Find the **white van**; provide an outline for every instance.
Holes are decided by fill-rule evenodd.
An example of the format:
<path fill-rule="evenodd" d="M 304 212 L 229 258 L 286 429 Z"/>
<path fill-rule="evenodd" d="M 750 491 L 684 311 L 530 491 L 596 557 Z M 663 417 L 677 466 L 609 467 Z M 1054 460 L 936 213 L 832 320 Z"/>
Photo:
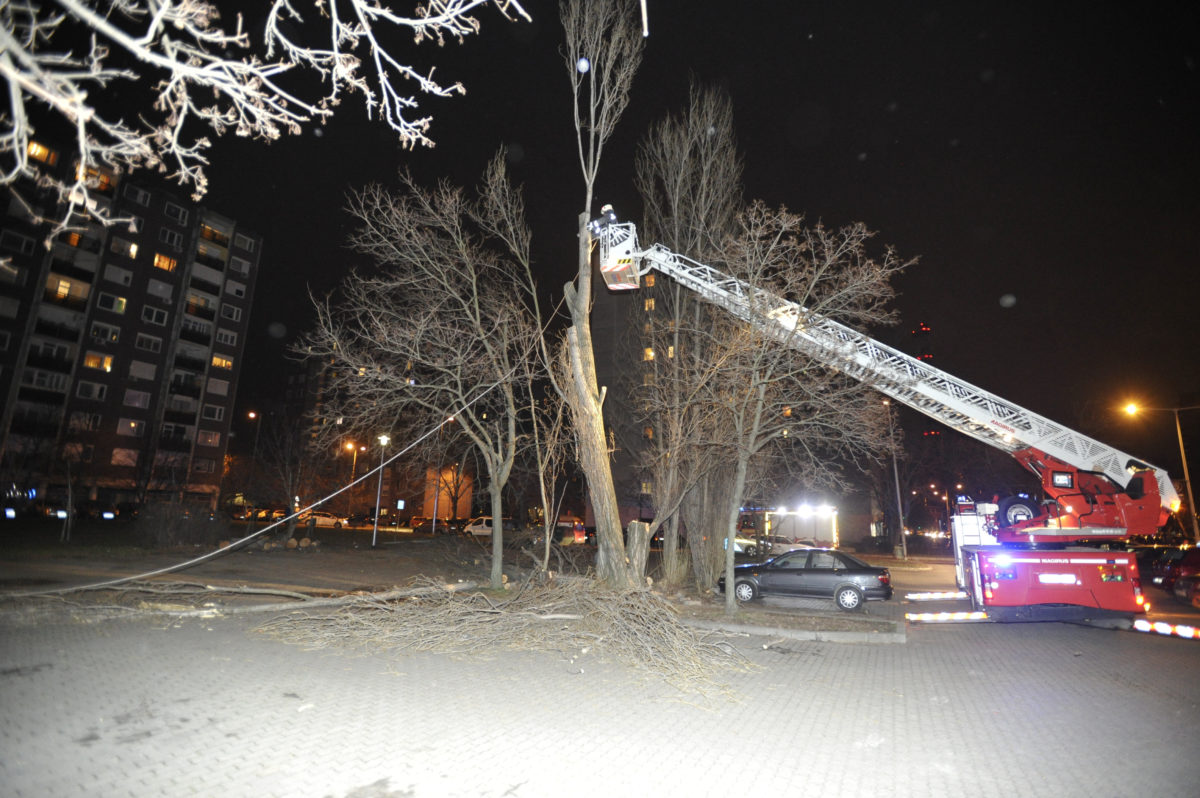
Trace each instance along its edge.
<path fill-rule="evenodd" d="M 472 519 L 463 529 L 463 534 L 479 537 L 488 536 L 492 535 L 492 516 L 482 516 Z M 502 521 L 504 531 L 512 531 L 516 529 L 515 522 L 509 518 L 504 518 Z"/>

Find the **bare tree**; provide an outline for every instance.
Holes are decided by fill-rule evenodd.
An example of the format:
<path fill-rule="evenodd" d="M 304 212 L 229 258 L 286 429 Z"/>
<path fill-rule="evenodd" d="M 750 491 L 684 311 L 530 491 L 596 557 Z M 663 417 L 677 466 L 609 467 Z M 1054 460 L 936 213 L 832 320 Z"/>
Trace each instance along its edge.
<path fill-rule="evenodd" d="M 572 379 L 560 387 L 571 410 L 581 466 L 586 476 L 597 529 L 597 572 L 600 579 L 615 587 L 630 586 L 636 576 L 627 568 L 618 505 L 613 479 L 603 413 L 606 388 L 597 385 L 590 321 L 592 297 L 591 237 L 586 225 L 592 216 L 593 191 L 604 148 L 628 102 L 629 89 L 640 62 L 644 45 L 633 0 L 568 0 L 559 7 L 567 42 L 563 53 L 571 84 L 578 153 L 585 189 L 585 199 L 578 225 L 578 271 L 575 280 L 564 287 L 571 322 L 566 337 Z"/>
<path fill-rule="evenodd" d="M 9 107 L 0 116 L 1 182 L 10 186 L 23 176 L 54 186 L 67 210 L 51 235 L 70 226 L 74 212 L 112 221 L 91 193 L 100 178 L 100 165 L 121 171 L 149 167 L 166 173 L 199 196 L 205 194 L 208 136 L 228 133 L 270 141 L 327 119 L 346 94 L 361 93 L 368 117 L 379 117 L 396 132 L 402 146 L 431 145 L 429 116 L 414 118 L 418 102 L 407 86 L 419 93 L 445 97 L 466 92 L 461 83 L 445 84 L 405 63 L 389 46 L 403 30 L 416 43 L 458 41 L 481 30 L 475 11 L 492 4 L 506 19 L 529 18 L 518 0 L 442 0 L 416 5 L 410 17 L 370 0 L 314 1 L 309 17 L 301 14 L 296 0 L 273 0 L 268 6 L 260 40 L 253 41 L 240 13 L 223 28 L 217 6 L 203 0 L 58 0 L 54 4 L 15 0 L 0 4 L 0 70 L 8 84 Z M 31 143 L 35 117 L 44 109 L 69 125 L 82 164 L 71 182 L 44 170 Z M 149 87 L 145 108 L 125 116 L 129 92 Z M 308 80 L 294 80 L 296 72 L 308 74 Z"/>
<path fill-rule="evenodd" d="M 840 486 L 841 477 L 829 464 L 870 456 L 888 447 L 886 417 L 878 395 L 867 386 L 797 352 L 781 327 L 765 330 L 728 317 L 713 317 L 713 338 L 723 353 L 719 374 L 709 381 L 709 401 L 714 413 L 714 443 L 728 453 L 726 460 L 732 465 L 732 497 L 725 512 L 725 576 L 727 585 L 733 585 L 733 545 L 740 504 L 752 476 L 785 470 L 791 479 L 805 484 Z M 861 223 L 833 230 L 818 224 L 809 228 L 799 216 L 754 202 L 740 218 L 740 230 L 725 249 L 725 267 L 753 287 L 804 306 L 810 314 L 863 328 L 892 321 L 886 306 L 894 294 L 889 280 L 905 266 L 889 248 L 878 261 L 869 255 L 866 245 L 872 234 Z M 732 589 L 725 592 L 727 611 L 736 609 Z"/>
<path fill-rule="evenodd" d="M 337 364 L 332 387 L 351 401 L 344 414 L 370 415 L 377 427 L 404 420 L 433 430 L 451 416 L 470 440 L 486 469 L 493 518 L 502 518 L 502 493 L 522 439 L 517 416 L 527 406 L 529 361 L 538 359 L 541 336 L 536 290 L 529 268 L 529 237 L 520 193 L 508 183 L 502 151 L 491 163 L 474 200 L 445 182 L 434 190 L 423 189 L 402 171 L 400 193 L 373 186 L 354 194 L 349 208 L 360 224 L 351 245 L 377 262 L 379 274 L 353 274 L 343 283 L 343 302 L 319 302 L 317 327 L 300 346 L 301 351 Z M 502 527 L 495 525 L 492 543 L 492 586 L 502 585 Z"/>
<path fill-rule="evenodd" d="M 696 400 L 716 364 L 705 360 L 713 349 L 702 342 L 708 335 L 696 318 L 708 312 L 697 297 L 674 282 L 649 283 L 643 292 L 655 301 L 643 311 L 645 322 L 641 349 L 656 354 L 652 359 L 640 358 L 644 367 L 632 374 L 642 384 L 631 386 L 629 393 L 639 398 L 633 414 L 641 420 L 641 442 L 629 442 L 640 451 L 643 466 L 651 476 L 655 516 L 648 534 L 663 528 L 663 571 L 671 583 L 678 579 L 679 506 L 711 469 L 715 460 L 707 456 L 708 436 L 704 423 L 705 409 Z M 727 95 L 717 89 L 703 89 L 693 84 L 686 112 L 665 118 L 653 126 L 640 144 L 636 158 L 636 183 L 645 205 L 643 228 L 651 239 L 701 262 L 714 260 L 726 238 L 733 233 L 741 204 L 742 161 L 736 150 L 731 103 Z M 696 535 L 697 546 L 705 536 Z"/>

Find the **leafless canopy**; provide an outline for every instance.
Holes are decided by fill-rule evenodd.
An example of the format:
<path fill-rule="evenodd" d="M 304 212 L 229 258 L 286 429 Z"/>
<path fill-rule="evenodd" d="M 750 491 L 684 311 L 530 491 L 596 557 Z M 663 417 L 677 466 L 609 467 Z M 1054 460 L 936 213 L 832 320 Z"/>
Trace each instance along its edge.
<path fill-rule="evenodd" d="M 529 267 L 529 237 L 520 193 L 508 183 L 502 152 L 493 160 L 475 197 L 444 182 L 435 189 L 422 188 L 405 172 L 400 173 L 401 190 L 395 193 L 376 184 L 352 195 L 349 210 L 361 224 L 350 243 L 378 263 L 377 273 L 354 273 L 342 284 L 343 302 L 317 302 L 318 324 L 300 347 L 301 353 L 329 362 L 328 393 L 341 398 L 328 411 L 350 420 L 352 425 L 386 432 L 413 425 L 435 430 L 452 418 L 473 445 L 487 473 L 495 518 L 501 517 L 500 496 L 524 437 L 517 424 L 535 380 L 539 379 L 541 334 L 536 290 Z M 500 582 L 500 556 L 495 557 L 493 580 Z M 502 536 L 497 529 L 492 545 L 498 549 Z"/>
<path fill-rule="evenodd" d="M 296 0 L 273 0 L 268 6 L 260 40 L 253 40 L 240 14 L 223 21 L 216 6 L 204 0 L 58 0 L 54 3 L 14 0 L 0 4 L 0 71 L 8 82 L 8 106 L 0 116 L 0 152 L 5 186 L 25 176 L 55 187 L 68 210 L 61 224 L 66 225 L 73 211 L 104 217 L 89 193 L 100 165 L 119 171 L 145 167 L 161 170 L 199 195 L 205 194 L 208 136 L 228 133 L 270 141 L 329 117 L 346 93 L 361 92 L 369 118 L 378 116 L 395 131 L 404 146 L 429 145 L 430 118 L 417 116 L 416 93 L 446 96 L 465 92 L 463 85 L 435 81 L 432 69 L 422 74 L 394 52 L 397 31 L 408 31 L 414 43 L 459 41 L 481 29 L 475 11 L 492 4 L 506 19 L 529 18 L 518 0 L 434 0 L 416 5 L 409 17 L 370 0 L 314 1 L 306 17 Z M 82 165 L 71 178 L 59 181 L 28 155 L 35 117 L 42 108 L 69 124 Z M 150 88 L 146 107 L 132 112 L 120 104 L 144 86 Z"/>

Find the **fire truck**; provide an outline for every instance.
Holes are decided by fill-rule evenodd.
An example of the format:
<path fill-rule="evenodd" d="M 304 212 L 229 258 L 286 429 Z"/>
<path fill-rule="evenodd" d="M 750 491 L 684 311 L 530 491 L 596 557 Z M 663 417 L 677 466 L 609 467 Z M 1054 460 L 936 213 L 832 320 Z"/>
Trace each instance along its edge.
<path fill-rule="evenodd" d="M 620 223 L 609 205 L 588 227 L 598 244 L 600 273 L 611 291 L 637 290 L 642 276 L 654 269 L 743 321 L 777 338 L 782 343 L 850 376 L 953 429 L 1005 451 L 1038 477 L 1046 500 L 1036 501 L 1020 496 L 1003 497 L 988 511 L 957 515 L 955 546 L 960 585 L 977 609 L 999 621 L 1070 620 L 1125 623 L 1147 610 L 1134 556 L 1119 546 L 1131 536 L 1154 534 L 1180 506 L 1167 472 L 1043 417 L 839 323 L 656 244 L 641 249 L 633 223 Z"/>

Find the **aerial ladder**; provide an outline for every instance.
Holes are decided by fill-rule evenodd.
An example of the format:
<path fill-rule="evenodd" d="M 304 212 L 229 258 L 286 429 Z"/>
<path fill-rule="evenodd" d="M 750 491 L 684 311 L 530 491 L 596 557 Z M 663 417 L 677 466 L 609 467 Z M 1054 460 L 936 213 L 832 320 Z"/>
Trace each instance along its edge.
<path fill-rule="evenodd" d="M 1019 496 L 1002 498 L 986 522 L 985 543 L 960 546 L 960 584 L 975 604 L 1001 620 L 1073 619 L 1076 615 L 1133 614 L 1146 611 L 1133 554 L 1105 549 L 1134 535 L 1153 535 L 1179 507 L 1179 499 L 1166 472 L 1103 443 L 1054 422 L 835 321 L 809 312 L 797 303 L 755 287 L 658 244 L 640 249 L 635 224 L 619 222 L 609 205 L 588 227 L 599 244 L 599 271 L 610 291 L 629 291 L 639 288 L 641 276 L 654 269 L 741 320 L 789 346 L 960 432 L 1009 453 L 1039 478 L 1046 501 L 1038 502 Z"/>

